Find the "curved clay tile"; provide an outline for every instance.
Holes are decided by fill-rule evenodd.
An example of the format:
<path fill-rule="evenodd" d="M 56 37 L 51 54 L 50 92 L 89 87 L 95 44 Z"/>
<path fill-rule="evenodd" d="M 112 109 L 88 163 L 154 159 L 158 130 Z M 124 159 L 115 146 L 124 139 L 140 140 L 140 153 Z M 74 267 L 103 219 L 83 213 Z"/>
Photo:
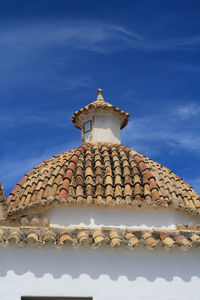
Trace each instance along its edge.
<path fill-rule="evenodd" d="M 11 193 L 6 201 L 8 216 L 15 218 L 20 215 L 34 214 L 35 209 L 47 208 L 51 205 L 86 205 L 124 207 L 139 207 L 143 206 L 154 207 L 166 207 L 189 211 L 196 214 L 200 214 L 200 196 L 184 181 L 170 170 L 129 148 L 122 145 L 121 144 L 85 144 L 74 150 L 57 155 L 44 162 L 25 175 L 25 177 L 19 182 Z"/>
<path fill-rule="evenodd" d="M 61 246 L 66 243 L 69 242 L 72 244 L 74 242 L 73 239 L 73 238 L 69 232 L 65 231 L 61 233 L 58 245 Z"/>
<path fill-rule="evenodd" d="M 69 232 L 69 228 L 50 227 L 47 231 L 45 227 L 41 227 L 37 231 L 31 226 L 22 227 L 16 226 L 8 227 L 4 227 L 2 239 L 0 239 L 0 244 L 4 245 L 6 244 L 13 243 L 21 247 L 26 246 L 26 243 L 32 242 L 38 247 L 44 246 L 46 244 L 54 245 L 55 247 L 68 246 L 78 247 L 85 243 L 92 246 L 93 248 L 97 248 L 103 244 L 108 245 L 114 248 L 120 246 L 128 246 L 131 250 L 139 246 L 143 246 L 148 249 L 151 250 L 155 249 L 160 246 L 168 251 L 178 246 L 180 249 L 187 250 L 194 246 L 195 247 L 200 247 L 200 234 L 199 227 L 194 225 L 192 230 L 188 230 L 188 228 L 183 226 L 181 230 L 149 229 L 151 230 L 143 229 L 126 229 L 122 230 L 118 228 L 86 228 L 71 227 Z"/>

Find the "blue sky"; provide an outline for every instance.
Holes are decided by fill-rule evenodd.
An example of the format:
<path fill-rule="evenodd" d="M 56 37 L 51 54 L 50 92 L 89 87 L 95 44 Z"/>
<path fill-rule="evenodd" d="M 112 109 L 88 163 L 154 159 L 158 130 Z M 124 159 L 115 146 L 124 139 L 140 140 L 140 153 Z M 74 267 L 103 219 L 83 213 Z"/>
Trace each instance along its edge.
<path fill-rule="evenodd" d="M 122 132 L 122 143 L 170 168 L 200 192 L 200 65 L 200 1 L 159 0 L 143 1 L 98 1 L 34 0 L 4 1 L 0 0 L 0 134 L 1 138 L 0 149 L 0 180 L 8 194 L 25 173 L 47 158 L 80 145 L 80 131 L 74 128 L 71 119 L 73 112 L 96 99 L 96 88 L 104 88 L 104 99 L 131 114 L 129 125 Z"/>

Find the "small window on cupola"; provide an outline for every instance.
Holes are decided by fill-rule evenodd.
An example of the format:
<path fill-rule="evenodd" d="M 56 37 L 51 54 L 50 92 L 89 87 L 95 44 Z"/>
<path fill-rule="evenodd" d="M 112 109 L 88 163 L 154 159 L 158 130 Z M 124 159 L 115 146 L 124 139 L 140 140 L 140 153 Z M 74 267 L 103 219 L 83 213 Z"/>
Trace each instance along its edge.
<path fill-rule="evenodd" d="M 92 129 L 92 121 L 90 120 L 83 123 L 83 133 L 86 133 L 91 131 Z"/>

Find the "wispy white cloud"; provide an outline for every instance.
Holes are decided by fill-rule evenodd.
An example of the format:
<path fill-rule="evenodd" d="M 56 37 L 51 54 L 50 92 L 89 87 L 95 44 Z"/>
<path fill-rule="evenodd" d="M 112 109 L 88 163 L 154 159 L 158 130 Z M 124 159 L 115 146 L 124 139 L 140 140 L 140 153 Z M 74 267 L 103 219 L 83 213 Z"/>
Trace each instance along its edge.
<path fill-rule="evenodd" d="M 129 122 L 128 126 L 124 129 L 123 136 L 124 142 L 130 145 L 137 150 L 147 155 L 159 154 L 161 148 L 168 147 L 172 152 L 178 149 L 183 149 L 189 151 L 195 151 L 196 153 L 200 153 L 200 122 L 199 117 L 200 106 L 196 104 L 190 103 L 184 106 L 175 105 L 169 109 L 162 110 L 166 112 L 158 115 L 153 115 L 146 117 L 139 118 Z"/>
<path fill-rule="evenodd" d="M 74 22 L 52 22 L 38 23 L 27 26 L 18 25 L 14 30 L 10 30 L 6 27 L 1 30 L 1 38 L 0 43 L 1 47 L 14 47 L 17 52 L 21 51 L 23 49 L 26 58 L 27 51 L 33 50 L 41 50 L 41 47 L 55 46 L 57 47 L 62 46 L 68 48 L 76 48 L 103 53 L 109 53 L 124 48 L 124 42 L 142 41 L 142 36 L 129 31 L 124 27 L 101 23 L 88 21 L 78 21 Z"/>
<path fill-rule="evenodd" d="M 25 25 L 16 25 L 15 29 L 10 29 L 5 25 L 1 29 L 1 37 L 0 42 L 1 48 L 8 47 L 14 47 L 15 51 L 21 51 L 23 48 L 24 54 L 24 59 L 26 59 L 29 50 L 36 49 L 41 51 L 41 47 L 55 46 L 57 47 L 61 46 L 69 48 L 75 48 L 107 54 L 124 49 L 131 48 L 143 51 L 156 51 L 179 48 L 182 47 L 200 45 L 200 36 L 191 36 L 174 39 L 175 38 L 167 39 L 161 38 L 159 39 L 149 35 L 133 32 L 121 25 L 116 25 L 94 21 L 78 20 L 80 21 L 52 22 L 48 22 L 48 21 L 30 24 L 29 26 Z"/>
<path fill-rule="evenodd" d="M 200 45 L 200 36 L 189 36 L 176 39 L 172 38 L 157 38 L 150 34 L 135 32 L 121 25 L 86 20 L 78 21 L 51 21 L 45 20 L 42 22 L 17 23 L 12 27 L 6 23 L 1 23 L 0 34 L 0 87 L 1 93 L 11 85 L 13 90 L 22 86 L 26 88 L 35 87 L 63 90 L 72 90 L 81 87 L 87 87 L 92 85 L 93 81 L 89 75 L 73 75 L 69 70 L 69 76 L 67 71 L 73 64 L 78 51 L 85 51 L 99 54 L 108 55 L 113 53 L 130 49 L 138 51 L 153 51 L 184 50 L 191 50 L 199 49 Z M 63 77 L 63 72 L 56 72 L 64 65 L 66 77 Z M 0 102 L 5 101 L 1 95 Z M 62 55 L 57 55 L 61 51 Z M 57 54 L 55 58 L 55 51 Z"/>
<path fill-rule="evenodd" d="M 175 116 L 184 120 L 199 115 L 200 111 L 200 105 L 199 105 L 196 103 L 190 103 L 187 105 L 183 106 L 179 106 L 175 109 L 173 113 L 174 115 Z"/>
<path fill-rule="evenodd" d="M 196 35 L 198 36 L 190 36 L 182 38 L 178 38 L 174 39 L 174 38 L 167 40 L 163 40 L 152 42 L 146 44 L 146 49 L 149 50 L 162 50 L 179 49 L 188 50 L 188 49 L 192 50 L 192 45 L 193 47 L 198 46 L 199 48 L 200 44 L 200 35 Z"/>

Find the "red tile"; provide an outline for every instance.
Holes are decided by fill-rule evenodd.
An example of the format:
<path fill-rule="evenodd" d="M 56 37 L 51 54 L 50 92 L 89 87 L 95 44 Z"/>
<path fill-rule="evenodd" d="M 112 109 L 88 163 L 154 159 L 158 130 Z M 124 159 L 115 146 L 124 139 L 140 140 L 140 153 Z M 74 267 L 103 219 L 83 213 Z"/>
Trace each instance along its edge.
<path fill-rule="evenodd" d="M 67 178 L 71 181 L 73 173 L 74 172 L 70 169 L 68 169 L 64 176 L 64 178 Z"/>
<path fill-rule="evenodd" d="M 59 199 L 66 199 L 67 195 L 67 193 L 64 189 L 60 191 L 59 196 L 58 194 Z"/>

